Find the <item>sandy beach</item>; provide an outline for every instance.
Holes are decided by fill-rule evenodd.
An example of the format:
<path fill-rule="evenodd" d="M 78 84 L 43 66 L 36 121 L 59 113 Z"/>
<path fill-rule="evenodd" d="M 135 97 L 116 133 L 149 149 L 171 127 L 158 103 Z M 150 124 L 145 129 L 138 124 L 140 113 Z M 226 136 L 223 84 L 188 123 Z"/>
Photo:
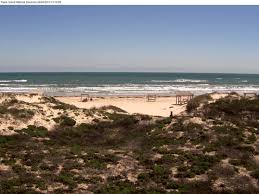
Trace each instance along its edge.
<path fill-rule="evenodd" d="M 146 96 L 94 96 L 96 97 L 91 96 L 92 101 L 82 102 L 82 101 L 80 96 L 69 96 L 55 97 L 53 98 L 59 101 L 59 102 L 74 106 L 81 109 L 78 114 L 68 109 L 61 110 L 57 109 L 53 109 L 53 104 L 43 100 L 44 96 L 39 94 L 35 94 L 25 93 L 21 94 L 14 93 L 2 94 L 0 98 L 0 103 L 4 104 L 6 101 L 10 101 L 12 99 L 17 99 L 20 103 L 11 103 L 10 107 L 21 110 L 30 110 L 35 112 L 34 116 L 29 119 L 25 120 L 15 119 L 13 117 L 7 116 L 0 118 L 0 134 L 13 134 L 14 131 L 7 129 L 11 127 L 20 129 L 25 127 L 29 125 L 45 126 L 49 129 L 55 128 L 56 124 L 52 118 L 55 118 L 59 116 L 59 114 L 63 113 L 77 120 L 77 124 L 84 123 L 90 123 L 94 119 L 100 117 L 97 115 L 88 116 L 81 112 L 85 109 L 89 111 L 89 110 L 93 109 L 112 105 L 119 108 L 124 110 L 129 114 L 142 114 L 146 115 L 164 117 L 168 117 L 172 111 L 174 115 L 178 115 L 186 110 L 186 105 L 175 105 L 175 97 L 171 96 L 167 97 L 158 96 L 154 102 L 148 102 Z"/>
<path fill-rule="evenodd" d="M 86 101 L 82 100 L 80 96 L 66 96 L 54 97 L 53 100 L 59 101 L 54 103 L 43 100 L 45 98 L 50 98 L 37 94 L 19 94 L 11 93 L 7 94 L 2 94 L 0 101 L 3 105 L 3 109 L 5 113 L 5 103 L 9 102 L 8 106 L 14 110 L 13 114 L 20 110 L 20 115 L 27 110 L 35 112 L 35 114 L 28 120 L 18 120 L 6 115 L 0 121 L 0 129 L 6 129 L 0 133 L 9 134 L 14 132 L 7 129 L 10 127 L 19 128 L 23 128 L 28 125 L 45 126 L 50 129 L 55 128 L 56 124 L 52 118 L 55 118 L 64 113 L 76 119 L 78 123 L 88 123 L 100 116 L 96 115 L 89 116 L 81 113 L 85 110 L 89 111 L 103 107 L 115 106 L 125 111 L 129 114 L 138 114 L 162 117 L 169 117 L 172 111 L 173 116 L 180 115 L 186 112 L 186 104 L 182 105 L 176 105 L 176 96 L 157 96 L 155 101 L 147 101 L 146 96 L 92 96 Z M 62 110 L 52 108 L 55 103 L 64 103 L 68 106 L 75 106 L 81 110 L 77 113 L 66 108 Z M 225 94 L 215 93 L 211 95 L 214 100 L 225 96 Z M 21 103 L 16 103 L 16 99 Z M 13 99 L 14 103 L 11 103 Z"/>
<path fill-rule="evenodd" d="M 84 108 L 88 109 L 93 108 L 98 108 L 104 106 L 112 105 L 120 108 L 131 114 L 135 114 L 136 113 L 141 114 L 145 114 L 155 116 L 161 116 L 165 117 L 169 116 L 171 111 L 172 111 L 174 115 L 177 115 L 184 111 L 186 107 L 186 105 L 175 105 L 175 97 L 157 97 L 155 102 L 148 102 L 145 96 L 134 96 L 136 97 L 130 96 L 125 97 L 117 96 L 107 96 L 105 97 L 94 97 L 93 96 L 92 101 L 82 102 L 79 97 L 56 97 L 56 99 L 60 100 L 60 101 L 68 104 L 72 104 L 80 108 Z"/>

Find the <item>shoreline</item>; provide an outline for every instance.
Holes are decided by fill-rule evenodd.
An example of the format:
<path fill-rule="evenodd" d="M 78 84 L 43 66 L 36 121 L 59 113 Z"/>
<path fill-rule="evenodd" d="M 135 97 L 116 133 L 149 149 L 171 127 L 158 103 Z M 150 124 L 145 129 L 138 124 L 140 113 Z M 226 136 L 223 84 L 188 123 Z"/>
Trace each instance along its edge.
<path fill-rule="evenodd" d="M 48 97 L 53 97 L 58 100 L 64 103 L 75 106 L 79 108 L 88 109 L 99 108 L 107 106 L 114 106 L 124 110 L 130 114 L 141 114 L 153 116 L 167 117 L 173 114 L 174 116 L 179 115 L 185 112 L 187 104 L 178 105 L 176 102 L 176 98 L 175 94 L 169 95 L 153 94 L 155 97 L 155 101 L 148 101 L 146 96 L 151 94 L 131 95 L 89 95 L 88 93 L 84 93 L 84 95 L 61 95 L 53 96 L 40 93 L 32 92 L 27 92 L 19 93 L 9 92 L 7 93 L 0 93 L 1 98 L 2 97 L 10 95 L 14 95 L 18 100 L 24 101 L 28 103 L 35 102 L 41 103 L 39 99 L 43 96 Z M 222 92 L 206 93 L 212 95 L 214 100 L 225 96 L 229 94 L 234 91 Z M 257 93 L 249 92 L 249 95 Z M 88 100 L 81 101 L 86 98 Z"/>
<path fill-rule="evenodd" d="M 108 93 L 102 92 L 98 93 L 81 91 L 70 91 L 60 90 L 52 91 L 36 90 L 32 90 L 30 91 L 0 91 L 0 95 L 13 95 L 29 95 L 27 94 L 36 95 L 40 95 L 50 97 L 80 97 L 83 95 L 88 95 L 91 97 L 119 97 L 123 98 L 132 97 L 145 97 L 149 95 L 153 95 L 157 97 L 175 97 L 177 92 L 189 92 L 193 94 L 195 96 L 206 94 L 211 94 L 215 93 L 220 94 L 225 94 L 236 93 L 240 95 L 244 95 L 244 93 L 254 93 L 259 94 L 259 90 L 227 90 L 221 91 L 213 90 L 209 91 L 189 90 L 176 90 L 169 93 L 165 92 L 166 93 L 158 92 L 151 92 L 135 93 L 131 92 L 127 93 Z"/>

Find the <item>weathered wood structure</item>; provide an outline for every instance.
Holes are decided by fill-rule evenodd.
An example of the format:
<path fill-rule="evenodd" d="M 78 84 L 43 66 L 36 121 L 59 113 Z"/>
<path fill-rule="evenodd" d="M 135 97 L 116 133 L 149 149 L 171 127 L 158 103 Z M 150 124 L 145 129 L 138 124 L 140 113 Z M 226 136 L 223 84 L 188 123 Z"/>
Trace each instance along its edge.
<path fill-rule="evenodd" d="M 249 93 L 244 93 L 244 97 L 247 98 L 253 97 L 257 97 L 257 93 L 253 92 L 247 92 Z"/>
<path fill-rule="evenodd" d="M 190 92 L 179 91 L 177 92 L 176 93 L 176 105 L 180 105 L 185 104 L 190 100 L 193 99 L 194 95 Z"/>
<path fill-rule="evenodd" d="M 152 95 L 150 94 L 146 96 L 147 103 L 148 102 L 155 102 L 157 97 L 156 95 Z"/>
<path fill-rule="evenodd" d="M 85 93 L 81 93 L 81 96 L 80 101 L 83 102 L 87 101 L 91 99 L 89 94 Z"/>

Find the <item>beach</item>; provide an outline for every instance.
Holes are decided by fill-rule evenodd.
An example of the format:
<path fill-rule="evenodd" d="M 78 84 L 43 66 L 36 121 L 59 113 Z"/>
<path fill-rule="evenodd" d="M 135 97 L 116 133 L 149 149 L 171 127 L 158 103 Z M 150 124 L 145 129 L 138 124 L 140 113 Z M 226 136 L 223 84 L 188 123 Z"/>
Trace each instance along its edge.
<path fill-rule="evenodd" d="M 84 110 L 91 112 L 96 109 L 96 110 L 113 106 L 123 110 L 124 114 L 128 114 L 130 115 L 137 114 L 161 117 L 169 117 L 172 111 L 173 116 L 179 115 L 186 110 L 186 105 L 175 105 L 175 96 L 157 96 L 155 101 L 149 102 L 147 101 L 147 97 L 143 95 L 141 96 L 90 96 L 86 102 L 85 97 L 81 98 L 80 96 L 67 96 L 49 97 L 38 94 L 26 93 L 21 94 L 15 93 L 1 93 L 0 102 L 3 108 L 6 102 L 11 102 L 7 105 L 14 111 L 11 115 L 0 118 L 0 133 L 6 135 L 15 133 L 13 130 L 7 130 L 11 127 L 17 129 L 21 129 L 29 125 L 44 126 L 52 130 L 57 124 L 52 120 L 61 114 L 65 114 L 77 120 L 77 124 L 84 123 L 91 123 L 95 119 L 100 117 L 96 114 L 93 114 L 89 116 L 89 114 L 83 114 Z M 36 113 L 27 119 L 15 119 L 16 115 L 19 110 L 22 114 L 28 111 L 34 111 Z M 61 109 L 52 107 L 56 104 L 62 105 Z M 79 112 L 70 109 L 70 106 L 78 108 Z M 46 101 L 43 99 L 52 99 L 53 102 Z M 7 112 L 4 108 L 2 112 Z M 15 117 L 10 116 L 15 113 Z M 17 99 L 19 103 L 15 103 Z"/>
<path fill-rule="evenodd" d="M 145 96 L 107 96 L 105 97 L 94 97 L 93 96 L 92 101 L 83 102 L 81 101 L 81 97 L 55 97 L 59 100 L 63 102 L 68 104 L 72 104 L 80 108 L 84 108 L 88 109 L 93 108 L 99 108 L 103 106 L 108 106 L 110 105 L 118 107 L 122 109 L 131 114 L 144 114 L 153 116 L 157 116 L 168 117 L 172 111 L 174 115 L 178 115 L 185 110 L 186 106 L 187 105 L 175 105 L 176 100 L 174 96 L 162 97 L 157 97 L 155 101 L 149 102 L 147 101 L 147 97 Z"/>
<path fill-rule="evenodd" d="M 156 99 L 153 101 L 147 101 L 147 95 L 140 95 L 138 96 L 99 96 L 95 97 L 93 96 L 89 96 L 87 102 L 81 102 L 85 97 L 82 98 L 78 96 L 72 97 L 74 96 L 68 96 L 54 97 L 58 100 L 65 103 L 74 105 L 80 108 L 90 109 L 93 108 L 99 108 L 105 106 L 110 106 L 110 105 L 118 107 L 124 110 L 130 114 L 143 114 L 153 116 L 169 117 L 172 111 L 172 115 L 179 115 L 186 110 L 186 104 L 181 104 L 183 105 L 176 104 L 176 96 L 156 96 Z M 215 93 L 211 95 L 214 100 L 224 97 L 228 94 L 226 93 Z M 88 100 L 91 98 L 93 100 Z"/>
<path fill-rule="evenodd" d="M 10 127 L 21 129 L 30 125 L 45 126 L 49 129 L 55 129 L 56 123 L 52 120 L 61 114 L 65 114 L 77 120 L 77 124 L 84 123 L 91 123 L 93 119 L 99 118 L 98 114 L 93 114 L 90 116 L 83 113 L 85 109 L 88 112 L 105 108 L 106 112 L 113 111 L 108 107 L 116 107 L 123 110 L 124 114 L 133 115 L 139 114 L 140 115 L 146 115 L 154 117 L 161 117 L 178 116 L 186 113 L 186 104 L 176 105 L 176 96 L 156 96 L 155 101 L 148 101 L 146 95 L 136 96 L 88 96 L 86 101 L 86 97 L 74 96 L 67 96 L 49 97 L 38 94 L 24 93 L 25 94 L 9 93 L 2 93 L 0 100 L 2 107 L 6 106 L 5 103 L 9 101 L 14 101 L 14 103 L 10 103 L 9 105 L 15 112 L 10 114 L 16 114 L 16 109 L 22 113 L 28 111 L 35 111 L 34 115 L 25 120 L 21 119 L 15 119 L 15 117 L 7 116 L 0 118 L 0 129 L 1 134 L 13 134 L 13 130 L 6 130 Z M 214 101 L 225 96 L 228 94 L 215 93 L 210 95 Z M 70 107 L 74 107 L 78 108 L 79 112 L 70 110 Z M 52 108 L 56 103 L 62 108 Z M 50 99 L 55 102 L 44 101 L 44 99 Z M 17 99 L 19 103 L 15 103 Z M 5 108 L 2 112 L 6 112 Z"/>

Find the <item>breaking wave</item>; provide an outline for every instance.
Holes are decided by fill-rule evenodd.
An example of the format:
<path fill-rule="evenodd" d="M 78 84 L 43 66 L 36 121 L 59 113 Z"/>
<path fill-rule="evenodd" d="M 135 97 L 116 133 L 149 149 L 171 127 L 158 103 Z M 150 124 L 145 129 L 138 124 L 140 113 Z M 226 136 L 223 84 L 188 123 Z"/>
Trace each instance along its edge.
<path fill-rule="evenodd" d="M 209 81 L 207 80 L 202 80 L 186 79 L 176 79 L 174 80 L 151 80 L 151 82 L 160 83 L 206 83 Z"/>
<path fill-rule="evenodd" d="M 26 80 L 23 79 L 19 80 L 0 80 L 0 83 L 25 83 L 28 81 Z"/>

